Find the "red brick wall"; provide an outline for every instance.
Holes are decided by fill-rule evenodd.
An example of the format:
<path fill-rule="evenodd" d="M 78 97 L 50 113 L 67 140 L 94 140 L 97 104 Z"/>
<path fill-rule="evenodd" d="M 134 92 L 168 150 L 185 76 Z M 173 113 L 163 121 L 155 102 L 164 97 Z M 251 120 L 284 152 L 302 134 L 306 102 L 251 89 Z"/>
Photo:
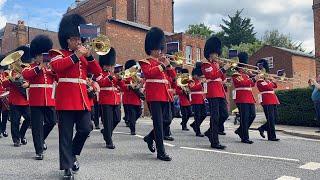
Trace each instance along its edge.
<path fill-rule="evenodd" d="M 294 87 L 308 87 L 308 80 L 311 78 L 315 78 L 316 76 L 316 60 L 315 60 L 311 58 L 297 56 L 293 56 L 292 58 L 293 62 L 293 78 L 299 80 L 294 83 Z"/>
<path fill-rule="evenodd" d="M 314 0 L 313 4 L 314 20 L 314 28 L 315 46 L 315 52 L 316 58 L 320 59 L 320 22 L 320 1 L 318 0 Z M 320 62 L 318 61 L 316 62 L 317 68 L 317 74 L 320 74 Z"/>
<path fill-rule="evenodd" d="M 134 18 L 134 13 L 135 15 L 134 9 L 135 11 L 135 6 L 134 1 L 136 0 L 127 0 L 127 18 L 129 21 L 133 21 L 133 23 L 135 19 Z"/>
<path fill-rule="evenodd" d="M 150 11 L 149 6 L 149 1 L 151 0 L 137 0 L 136 3 L 137 3 L 136 7 L 137 5 L 136 15 L 137 17 L 136 22 L 144 25 L 149 26 L 150 24 L 149 13 L 150 15 L 149 9 Z"/>
<path fill-rule="evenodd" d="M 114 6 L 115 12 L 115 16 L 113 16 L 117 19 L 124 20 L 128 20 L 127 15 L 128 15 L 127 12 L 127 0 L 114 0 L 115 2 L 113 8 Z"/>
<path fill-rule="evenodd" d="M 172 5 L 172 0 L 150 0 L 150 26 L 155 26 L 160 27 L 165 31 L 169 32 L 173 32 L 173 24 L 172 20 L 173 14 L 172 8 L 173 4 Z"/>

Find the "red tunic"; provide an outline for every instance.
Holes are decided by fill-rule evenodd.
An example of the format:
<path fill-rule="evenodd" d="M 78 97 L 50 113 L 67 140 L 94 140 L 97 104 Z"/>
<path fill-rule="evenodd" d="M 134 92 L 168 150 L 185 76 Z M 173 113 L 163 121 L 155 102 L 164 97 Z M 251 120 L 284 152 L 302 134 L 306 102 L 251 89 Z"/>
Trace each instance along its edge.
<path fill-rule="evenodd" d="M 219 64 L 215 62 L 209 63 L 210 62 L 206 62 L 202 64 L 201 68 L 204 75 L 207 81 L 207 98 L 226 98 L 225 91 L 223 85 L 223 81 L 225 78 L 224 73 L 222 69 L 220 69 Z"/>
<path fill-rule="evenodd" d="M 123 95 L 122 98 L 122 103 L 128 105 L 139 105 L 140 107 L 141 103 L 141 100 L 139 96 L 131 89 L 127 86 L 131 84 L 132 80 L 131 76 L 130 78 L 125 79 L 124 78 L 123 83 L 126 85 L 122 86 Z"/>
<path fill-rule="evenodd" d="M 176 92 L 179 97 L 180 102 L 180 106 L 185 106 L 183 107 L 188 106 L 192 105 L 191 104 L 189 99 L 189 95 L 184 92 L 186 91 L 183 91 L 181 87 L 177 86 L 176 87 Z"/>
<path fill-rule="evenodd" d="M 158 60 L 153 58 L 151 58 L 144 60 L 140 60 L 139 63 L 141 67 L 144 76 L 146 80 L 145 87 L 146 101 L 149 102 L 155 101 L 164 102 L 168 102 L 173 100 L 173 96 L 169 93 L 170 85 L 165 73 L 166 70 L 162 68 L 161 64 Z"/>
<path fill-rule="evenodd" d="M 192 105 L 199 104 L 203 104 L 205 103 L 204 98 L 205 100 L 205 94 L 203 90 L 202 82 L 200 80 L 194 79 L 193 78 L 194 82 L 194 84 L 192 87 L 189 83 L 189 88 L 191 92 L 190 95 L 191 93 L 191 103 Z"/>
<path fill-rule="evenodd" d="M 238 73 L 234 73 L 232 77 L 233 82 L 235 89 L 233 92 L 233 98 L 235 103 L 243 103 L 254 104 L 255 102 L 255 100 L 252 91 L 252 87 L 256 86 L 255 85 L 255 83 L 247 74 L 240 72 Z"/>
<path fill-rule="evenodd" d="M 101 73 L 101 69 L 98 63 L 92 56 L 88 57 L 83 56 L 79 58 L 71 51 L 64 50 L 60 50 L 61 54 L 54 52 L 51 55 L 52 59 L 49 65 L 52 67 L 53 71 L 57 73 L 58 79 L 58 84 L 56 90 L 55 96 L 56 100 L 56 110 L 91 110 L 91 108 L 87 92 L 86 83 L 87 73 L 89 72 L 97 76 Z"/>
<path fill-rule="evenodd" d="M 106 105 L 118 105 L 121 103 L 120 100 L 120 88 L 123 88 L 124 84 L 124 82 L 119 80 L 109 72 L 102 72 L 102 74 L 96 79 L 100 87 L 100 91 L 98 100 L 99 104 Z M 109 79 L 109 76 L 112 76 L 112 80 Z"/>
<path fill-rule="evenodd" d="M 30 67 L 26 68 L 23 69 L 22 74 L 24 78 L 24 79 L 28 80 L 30 85 L 28 93 L 29 93 L 29 102 L 30 106 L 55 106 L 55 100 L 52 93 L 53 93 L 53 85 L 55 80 L 56 82 L 56 76 L 51 70 L 47 68 L 44 68 L 40 69 L 40 68 L 37 64 L 33 63 Z"/>
<path fill-rule="evenodd" d="M 277 87 L 277 84 L 271 81 L 262 79 L 259 79 L 257 82 L 257 87 L 260 93 L 259 96 L 259 101 L 261 104 L 262 105 L 276 105 L 280 104 L 280 103 L 274 91 Z"/>

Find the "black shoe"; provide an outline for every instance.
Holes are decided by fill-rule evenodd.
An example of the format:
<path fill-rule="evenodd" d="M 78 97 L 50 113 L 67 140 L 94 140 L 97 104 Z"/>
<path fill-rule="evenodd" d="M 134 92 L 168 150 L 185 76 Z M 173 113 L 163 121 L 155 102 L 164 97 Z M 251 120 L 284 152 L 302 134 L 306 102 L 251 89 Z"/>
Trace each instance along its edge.
<path fill-rule="evenodd" d="M 234 133 L 238 135 L 240 138 L 241 140 L 242 138 L 242 137 L 239 131 L 237 129 Z"/>
<path fill-rule="evenodd" d="M 276 138 L 274 139 L 269 139 L 269 141 L 280 141 L 280 139 Z"/>
<path fill-rule="evenodd" d="M 226 146 L 219 144 L 214 144 L 216 145 L 212 144 L 211 143 L 211 148 L 220 149 L 222 150 L 226 148 Z"/>
<path fill-rule="evenodd" d="M 43 145 L 43 150 L 46 151 L 47 150 L 47 146 L 45 142 Z"/>
<path fill-rule="evenodd" d="M 115 145 L 111 144 L 106 144 L 106 148 L 109 149 L 115 149 Z"/>
<path fill-rule="evenodd" d="M 14 147 L 20 147 L 21 145 L 20 141 L 16 141 L 15 143 L 14 141 Z"/>
<path fill-rule="evenodd" d="M 136 132 L 132 131 L 131 132 L 130 134 L 132 135 L 136 135 Z"/>
<path fill-rule="evenodd" d="M 196 136 L 199 137 L 204 137 L 205 135 L 201 133 L 197 133 Z"/>
<path fill-rule="evenodd" d="M 44 157 L 43 154 L 36 154 L 35 159 L 36 160 L 43 160 Z"/>
<path fill-rule="evenodd" d="M 164 140 L 169 141 L 174 141 L 174 138 L 171 136 L 164 136 Z"/>
<path fill-rule="evenodd" d="M 101 129 L 100 131 L 103 135 L 104 133 L 104 129 Z"/>
<path fill-rule="evenodd" d="M 21 144 L 24 145 L 28 144 L 27 143 L 27 139 L 26 138 L 22 138 L 21 140 Z"/>
<path fill-rule="evenodd" d="M 2 133 L 4 137 L 8 137 L 8 133 L 5 131 Z"/>
<path fill-rule="evenodd" d="M 253 141 L 249 140 L 241 140 L 242 143 L 251 144 L 253 144 Z"/>
<path fill-rule="evenodd" d="M 219 135 L 226 135 L 226 133 L 222 131 L 223 132 L 218 132 Z"/>
<path fill-rule="evenodd" d="M 192 128 L 195 133 L 197 133 L 197 130 L 194 123 L 193 123 L 189 125 L 191 126 L 189 127 L 193 127 Z"/>
<path fill-rule="evenodd" d="M 153 144 L 153 140 L 150 140 L 146 135 L 146 138 L 145 136 L 143 140 L 147 143 L 149 151 L 150 150 L 153 154 L 155 152 L 155 148 Z"/>
<path fill-rule="evenodd" d="M 73 164 L 72 171 L 74 172 L 78 172 L 80 168 L 79 163 L 75 157 L 75 160 Z"/>
<path fill-rule="evenodd" d="M 264 138 L 265 138 L 264 131 L 263 129 L 259 128 L 258 129 L 259 132 L 261 137 Z"/>
<path fill-rule="evenodd" d="M 71 169 L 65 169 L 64 172 L 63 180 L 73 180 L 73 175 Z"/>
<path fill-rule="evenodd" d="M 189 130 L 186 125 L 182 125 L 182 130 L 185 131 L 189 131 Z"/>
<path fill-rule="evenodd" d="M 95 129 L 99 130 L 101 128 L 99 126 L 95 126 Z"/>
<path fill-rule="evenodd" d="M 172 159 L 169 155 L 165 154 L 161 154 L 163 155 L 157 155 L 157 159 L 164 161 L 171 161 Z"/>

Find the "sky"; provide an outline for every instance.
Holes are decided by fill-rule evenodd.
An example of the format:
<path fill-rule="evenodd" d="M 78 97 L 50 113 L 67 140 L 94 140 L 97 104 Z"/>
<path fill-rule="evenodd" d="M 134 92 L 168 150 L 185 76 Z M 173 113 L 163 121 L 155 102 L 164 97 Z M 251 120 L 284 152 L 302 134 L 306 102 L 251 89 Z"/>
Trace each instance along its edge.
<path fill-rule="evenodd" d="M 285 34 L 289 34 L 295 42 L 303 42 L 303 47 L 309 51 L 314 50 L 313 12 L 312 9 L 312 0 L 175 0 L 174 16 L 175 20 L 175 32 L 181 32 L 186 30 L 189 24 L 204 23 L 216 32 L 220 30 L 220 24 L 222 24 L 222 19 L 227 19 L 229 15 L 233 15 L 238 10 L 243 9 L 243 16 L 251 18 L 257 34 L 257 38 L 261 39 L 263 35 L 266 31 L 276 29 Z M 6 22 L 16 23 L 20 19 L 24 20 L 29 26 L 57 31 L 59 22 L 62 16 L 70 5 L 75 1 L 73 0 L 0 0 L 0 28 L 4 27 Z"/>

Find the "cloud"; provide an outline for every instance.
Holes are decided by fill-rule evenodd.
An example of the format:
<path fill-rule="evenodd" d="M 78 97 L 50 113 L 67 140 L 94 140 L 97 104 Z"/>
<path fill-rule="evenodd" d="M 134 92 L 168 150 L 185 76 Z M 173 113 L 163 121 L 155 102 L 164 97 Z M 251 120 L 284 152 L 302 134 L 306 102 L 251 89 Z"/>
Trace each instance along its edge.
<path fill-rule="evenodd" d="M 0 29 L 4 27 L 7 21 L 7 18 L 3 15 L 2 10 L 3 7 L 6 1 L 7 0 L 0 0 Z"/>
<path fill-rule="evenodd" d="M 312 40 L 314 35 L 313 30 L 313 15 L 312 8 L 313 0 L 271 0 L 265 1 L 243 0 L 240 1 L 236 0 L 226 0 L 220 1 L 204 0 L 200 1 L 188 0 L 175 0 L 175 28 L 178 32 L 183 31 L 187 28 L 189 24 L 201 23 L 203 22 L 214 30 L 219 30 L 219 25 L 222 24 L 221 19 L 226 17 L 235 13 L 235 11 L 243 9 L 243 16 L 251 18 L 259 39 L 263 36 L 264 32 L 268 30 L 278 29 L 281 33 L 290 34 L 293 40 L 299 42 L 303 42 L 304 47 L 310 51 L 314 49 L 314 44 Z"/>

